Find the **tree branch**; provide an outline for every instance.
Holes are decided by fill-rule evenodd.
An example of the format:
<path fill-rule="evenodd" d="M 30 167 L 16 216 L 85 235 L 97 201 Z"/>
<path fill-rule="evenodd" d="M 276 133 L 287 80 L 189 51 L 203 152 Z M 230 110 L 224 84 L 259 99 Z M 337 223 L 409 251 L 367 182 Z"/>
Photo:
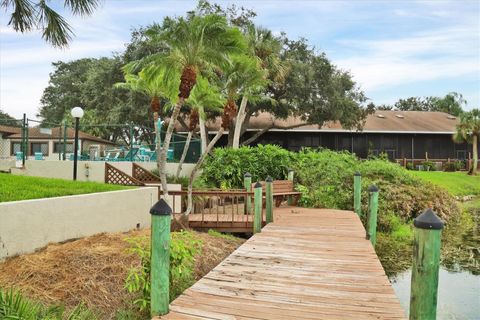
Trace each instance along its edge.
<path fill-rule="evenodd" d="M 275 125 L 272 123 L 271 125 L 261 130 L 256 133 L 251 137 L 248 139 L 242 142 L 241 146 L 248 145 L 255 141 L 262 135 L 272 129 L 282 129 L 286 130 L 304 126 L 310 124 L 308 123 L 302 123 L 289 126 L 279 126 Z"/>

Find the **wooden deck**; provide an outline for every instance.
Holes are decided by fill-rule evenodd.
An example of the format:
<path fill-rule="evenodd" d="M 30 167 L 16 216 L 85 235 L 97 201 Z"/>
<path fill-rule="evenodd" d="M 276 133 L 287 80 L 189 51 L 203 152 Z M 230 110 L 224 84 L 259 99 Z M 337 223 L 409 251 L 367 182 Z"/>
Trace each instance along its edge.
<path fill-rule="evenodd" d="M 275 320 L 300 319 L 405 319 L 405 315 L 369 240 L 365 240 L 365 231 L 360 220 L 353 212 L 347 211 L 285 207 L 275 209 L 274 216 L 275 222 L 264 227 L 260 233 L 253 236 L 219 265 L 170 304 L 170 313 L 160 319 L 268 319 Z"/>

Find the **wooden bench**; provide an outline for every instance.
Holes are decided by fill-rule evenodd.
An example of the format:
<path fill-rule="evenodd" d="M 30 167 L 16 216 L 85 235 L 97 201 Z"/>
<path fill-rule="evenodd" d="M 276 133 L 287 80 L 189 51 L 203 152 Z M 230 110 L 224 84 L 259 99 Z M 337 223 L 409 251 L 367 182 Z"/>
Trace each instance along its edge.
<path fill-rule="evenodd" d="M 292 205 L 297 205 L 299 199 L 302 193 L 294 190 L 293 181 L 289 180 L 275 180 L 272 182 L 273 192 L 273 197 L 275 202 L 275 206 L 278 208 L 286 196 L 288 197 L 292 197 Z M 265 196 L 265 189 L 266 181 L 260 181 L 262 188 L 262 192 Z M 253 191 L 256 183 L 252 183 L 252 191 Z"/>

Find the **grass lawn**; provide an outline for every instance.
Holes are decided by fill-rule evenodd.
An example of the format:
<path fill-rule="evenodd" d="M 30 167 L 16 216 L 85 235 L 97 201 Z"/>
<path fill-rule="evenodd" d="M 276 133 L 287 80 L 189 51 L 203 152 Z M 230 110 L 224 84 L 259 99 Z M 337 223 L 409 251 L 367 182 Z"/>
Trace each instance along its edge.
<path fill-rule="evenodd" d="M 432 183 L 440 186 L 448 190 L 451 194 L 456 196 L 473 195 L 480 196 L 480 175 L 475 176 L 471 176 L 464 172 L 454 172 L 428 171 L 410 171 L 412 174 Z"/>
<path fill-rule="evenodd" d="M 45 198 L 70 195 L 91 193 L 109 191 L 122 190 L 130 187 L 92 182 L 83 182 L 58 179 L 45 178 L 25 176 L 18 176 L 4 173 L 0 173 L 0 202 L 15 201 L 21 200 Z"/>

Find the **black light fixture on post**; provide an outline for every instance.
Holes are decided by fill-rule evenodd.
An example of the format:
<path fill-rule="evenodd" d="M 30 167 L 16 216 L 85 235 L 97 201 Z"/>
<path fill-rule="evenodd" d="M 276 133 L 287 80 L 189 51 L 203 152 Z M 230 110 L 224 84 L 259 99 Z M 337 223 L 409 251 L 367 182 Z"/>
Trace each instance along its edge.
<path fill-rule="evenodd" d="M 74 154 L 73 175 L 74 182 L 77 178 L 77 170 L 78 150 L 78 144 L 79 124 L 79 119 L 83 117 L 84 113 L 83 109 L 80 107 L 75 107 L 71 110 L 71 114 L 74 119 L 75 117 L 75 135 L 74 150 Z"/>

